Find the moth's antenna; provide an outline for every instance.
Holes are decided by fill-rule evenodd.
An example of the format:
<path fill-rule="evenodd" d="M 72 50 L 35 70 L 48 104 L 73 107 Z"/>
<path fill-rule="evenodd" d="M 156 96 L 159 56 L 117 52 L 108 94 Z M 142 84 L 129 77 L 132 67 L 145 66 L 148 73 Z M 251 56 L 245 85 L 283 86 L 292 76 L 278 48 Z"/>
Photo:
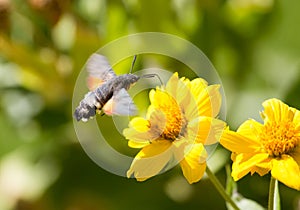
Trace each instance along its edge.
<path fill-rule="evenodd" d="M 157 77 L 159 80 L 162 86 L 163 84 L 163 83 L 161 79 L 158 74 L 153 73 L 151 74 L 146 74 L 141 77 L 146 78 L 148 78 Z"/>
<path fill-rule="evenodd" d="M 130 75 L 131 74 L 136 60 L 137 56 L 138 55 L 134 55 L 134 56 L 131 67 L 130 71 Z"/>
<path fill-rule="evenodd" d="M 153 73 L 151 74 L 146 74 L 140 77 L 147 78 L 157 77 L 158 78 L 162 86 L 163 84 L 163 83 L 161 79 L 158 74 Z M 131 67 L 130 72 L 131 75 L 137 56 L 138 55 L 134 55 L 134 56 Z"/>

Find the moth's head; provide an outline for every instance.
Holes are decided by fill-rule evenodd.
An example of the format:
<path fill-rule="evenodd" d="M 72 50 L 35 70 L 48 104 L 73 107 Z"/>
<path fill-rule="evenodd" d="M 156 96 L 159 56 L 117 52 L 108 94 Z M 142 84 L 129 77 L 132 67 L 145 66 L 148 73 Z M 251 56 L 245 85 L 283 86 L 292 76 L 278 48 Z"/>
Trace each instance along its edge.
<path fill-rule="evenodd" d="M 128 90 L 128 89 L 134 85 L 140 78 L 139 76 L 132 74 L 127 74 L 125 75 L 124 76 L 123 85 L 124 85 L 123 87 Z"/>
<path fill-rule="evenodd" d="M 139 76 L 132 74 L 128 74 L 130 83 L 133 84 L 134 84 L 141 78 Z"/>

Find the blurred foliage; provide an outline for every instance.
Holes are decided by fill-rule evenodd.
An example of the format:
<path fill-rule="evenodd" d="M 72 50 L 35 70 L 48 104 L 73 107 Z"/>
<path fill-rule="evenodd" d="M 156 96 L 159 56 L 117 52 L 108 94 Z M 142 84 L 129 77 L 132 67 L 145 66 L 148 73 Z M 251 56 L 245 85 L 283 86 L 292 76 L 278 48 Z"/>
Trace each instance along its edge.
<path fill-rule="evenodd" d="M 54 210 L 143 209 L 225 209 L 225 203 L 206 178 L 191 186 L 182 178 L 180 170 L 176 169 L 139 184 L 135 180 L 116 176 L 101 169 L 85 154 L 77 140 L 72 123 L 72 92 L 77 77 L 88 57 L 99 48 L 109 42 L 124 35 L 146 31 L 156 31 L 174 34 L 191 41 L 207 55 L 216 68 L 222 80 L 226 94 L 227 106 L 227 121 L 232 129 L 236 129 L 239 124 L 250 117 L 258 120 L 262 102 L 267 98 L 276 97 L 299 109 L 300 77 L 299 51 L 300 47 L 300 15 L 299 11 L 300 2 L 296 0 L 286 1 L 264 0 L 152 0 L 111 0 L 0 0 L 0 191 L 0 209 L 37 210 Z M 269 177 L 248 176 L 238 182 L 240 193 L 266 207 L 267 203 Z M 280 184 L 282 209 L 300 209 L 300 194 Z M 128 148 L 123 137 L 116 133 L 111 136 L 113 146 L 130 154 L 137 152 Z M 191 76 L 178 69 L 178 62 L 158 59 L 161 67 L 170 70 L 179 71 L 182 76 Z M 111 123 L 109 117 L 103 117 L 101 121 L 109 122 L 101 124 L 103 130 L 110 130 Z M 225 183 L 225 170 L 222 166 L 217 174 L 221 181 Z M 129 68 L 115 68 L 117 74 L 126 73 Z M 230 163 L 228 155 L 223 155 L 218 158 L 225 160 Z M 147 62 L 146 58 L 137 65 L 144 66 Z"/>

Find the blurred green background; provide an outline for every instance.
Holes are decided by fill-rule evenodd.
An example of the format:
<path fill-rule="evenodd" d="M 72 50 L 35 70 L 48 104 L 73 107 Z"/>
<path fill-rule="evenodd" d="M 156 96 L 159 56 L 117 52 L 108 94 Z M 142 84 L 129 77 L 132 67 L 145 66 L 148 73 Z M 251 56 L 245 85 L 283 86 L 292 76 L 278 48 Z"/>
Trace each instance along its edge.
<path fill-rule="evenodd" d="M 209 181 L 204 178 L 197 184 L 188 185 L 178 168 L 141 183 L 111 174 L 97 166 L 83 151 L 75 135 L 72 118 L 72 95 L 75 81 L 87 58 L 105 44 L 119 37 L 133 33 L 151 31 L 170 33 L 188 40 L 201 49 L 208 57 L 216 68 L 222 80 L 225 91 L 227 104 L 227 121 L 231 128 L 235 129 L 249 117 L 260 120 L 259 113 L 262 109 L 261 104 L 265 99 L 276 97 L 295 107 L 300 109 L 300 12 L 300 1 L 296 0 L 285 1 L 265 0 L 151 0 L 110 0 L 0 0 L 0 189 L 0 210 L 35 210 L 126 210 L 141 209 L 145 210 L 186 209 L 225 209 L 225 203 Z M 261 177 L 248 175 L 238 182 L 239 190 L 245 197 L 255 200 L 266 208 L 267 204 L 269 175 Z M 282 209 L 300 209 L 300 196 L 298 192 L 280 184 Z M 215 163 L 221 165 L 216 173 L 224 185 L 226 179 L 224 165 L 230 162 L 229 153 L 220 148 Z M 127 142 L 119 133 L 111 134 L 112 146 L 134 155 L 137 151 L 127 147 Z M 167 58 L 157 60 L 161 68 L 172 69 L 180 72 L 180 76 L 191 76 L 181 71 L 175 61 Z M 104 116 L 101 120 L 101 130 L 109 130 L 112 125 L 111 118 Z M 130 61 L 114 69 L 118 74 L 127 73 Z M 139 69 L 143 67 L 147 62 L 147 58 L 138 60 Z"/>

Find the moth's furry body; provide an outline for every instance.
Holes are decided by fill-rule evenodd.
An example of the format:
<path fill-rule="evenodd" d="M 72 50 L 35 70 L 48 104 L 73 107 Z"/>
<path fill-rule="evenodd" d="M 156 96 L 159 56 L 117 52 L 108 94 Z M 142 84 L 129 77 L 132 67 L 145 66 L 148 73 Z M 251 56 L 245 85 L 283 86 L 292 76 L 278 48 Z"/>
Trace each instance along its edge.
<path fill-rule="evenodd" d="M 109 80 L 105 83 L 94 90 L 87 93 L 84 98 L 76 109 L 74 115 L 77 121 L 81 120 L 85 121 L 92 117 L 96 115 L 98 109 L 100 111 L 107 102 L 113 97 L 114 93 L 116 94 L 118 92 L 122 89 L 128 90 L 133 84 L 137 82 L 140 78 L 139 76 L 131 74 L 125 74 L 123 75 L 117 76 Z"/>
<path fill-rule="evenodd" d="M 140 77 L 136 75 L 130 74 L 126 74 L 118 76 L 115 74 L 107 60 L 104 56 L 97 54 L 92 54 L 88 60 L 86 66 L 86 68 L 89 74 L 88 81 L 88 85 L 90 90 L 84 97 L 80 102 L 74 113 L 74 116 L 77 121 L 86 121 L 96 115 L 97 111 L 103 111 L 103 113 L 110 115 L 134 115 L 137 110 L 132 100 L 127 91 L 130 87 L 140 79 Z"/>

